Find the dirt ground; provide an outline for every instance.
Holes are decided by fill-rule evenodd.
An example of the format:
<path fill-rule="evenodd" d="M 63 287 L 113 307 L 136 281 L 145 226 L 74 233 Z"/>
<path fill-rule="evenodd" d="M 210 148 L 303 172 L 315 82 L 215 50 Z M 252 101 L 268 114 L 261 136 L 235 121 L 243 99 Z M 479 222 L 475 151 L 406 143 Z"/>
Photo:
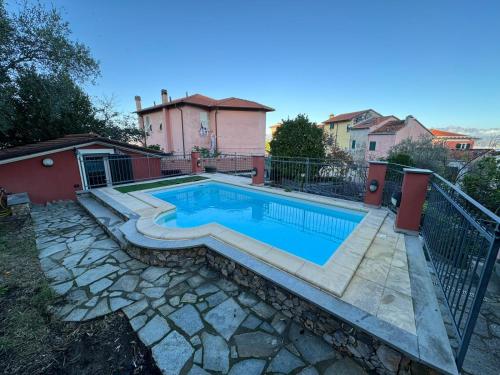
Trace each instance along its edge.
<path fill-rule="evenodd" d="M 60 297 L 55 296 L 49 287 L 39 265 L 31 220 L 17 220 L 11 217 L 0 219 L 0 374 L 125 374 L 160 374 L 151 357 L 151 353 L 140 341 L 131 328 L 126 317 L 120 312 L 84 323 L 65 323 L 54 317 L 49 313 L 51 306 L 57 305 Z"/>

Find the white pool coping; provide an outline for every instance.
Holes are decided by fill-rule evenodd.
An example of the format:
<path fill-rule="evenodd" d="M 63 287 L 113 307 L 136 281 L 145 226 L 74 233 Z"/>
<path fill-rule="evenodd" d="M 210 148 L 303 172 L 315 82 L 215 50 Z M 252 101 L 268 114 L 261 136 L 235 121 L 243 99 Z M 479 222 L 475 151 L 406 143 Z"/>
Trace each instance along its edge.
<path fill-rule="evenodd" d="M 145 203 L 147 208 L 138 208 L 134 211 L 140 216 L 135 228 L 146 237 L 165 240 L 186 240 L 209 236 L 226 243 L 273 266 L 298 277 L 336 296 L 341 297 L 349 284 L 370 245 L 375 237 L 387 214 L 387 210 L 365 207 L 363 204 L 303 193 L 289 192 L 276 188 L 258 187 L 217 178 L 211 176 L 209 179 L 127 193 L 131 196 Z M 317 204 L 360 212 L 365 215 L 361 221 L 330 257 L 324 265 L 316 264 L 216 223 L 212 223 L 190 228 L 167 228 L 160 225 L 155 222 L 160 215 L 175 211 L 175 206 L 151 195 L 152 192 L 170 190 L 192 185 L 202 184 L 210 181 L 286 197 Z M 119 200 L 119 195 L 113 197 Z"/>

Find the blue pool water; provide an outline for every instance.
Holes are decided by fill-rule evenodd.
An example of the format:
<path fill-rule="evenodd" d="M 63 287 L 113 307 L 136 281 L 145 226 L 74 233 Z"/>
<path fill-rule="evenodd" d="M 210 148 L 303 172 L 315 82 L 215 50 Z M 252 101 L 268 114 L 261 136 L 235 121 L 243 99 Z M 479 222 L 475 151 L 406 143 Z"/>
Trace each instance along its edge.
<path fill-rule="evenodd" d="M 194 227 L 209 223 L 217 223 L 317 264 L 323 265 L 362 219 L 364 214 L 358 212 L 324 206 L 276 195 L 214 182 L 209 182 L 152 193 L 151 195 L 177 206 L 176 212 L 158 217 L 157 223 L 166 227 Z"/>

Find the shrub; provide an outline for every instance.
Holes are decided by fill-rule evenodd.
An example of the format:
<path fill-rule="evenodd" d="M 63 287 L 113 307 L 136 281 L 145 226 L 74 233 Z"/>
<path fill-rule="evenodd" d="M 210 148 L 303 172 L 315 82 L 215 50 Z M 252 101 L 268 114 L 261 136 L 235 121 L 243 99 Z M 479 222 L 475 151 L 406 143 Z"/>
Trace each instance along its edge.
<path fill-rule="evenodd" d="M 292 119 L 282 120 L 282 125 L 277 129 L 273 139 L 270 141 L 270 152 L 272 156 L 316 158 L 325 158 L 325 142 L 322 129 L 317 127 L 315 123 L 311 122 L 305 114 L 299 114 L 296 118 Z"/>

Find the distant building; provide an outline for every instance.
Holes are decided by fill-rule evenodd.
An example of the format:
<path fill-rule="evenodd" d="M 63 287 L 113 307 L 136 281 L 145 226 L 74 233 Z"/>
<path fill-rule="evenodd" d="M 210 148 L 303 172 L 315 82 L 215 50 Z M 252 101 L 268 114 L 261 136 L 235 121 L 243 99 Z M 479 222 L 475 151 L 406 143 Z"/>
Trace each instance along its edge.
<path fill-rule="evenodd" d="M 274 109 L 256 102 L 232 97 L 219 100 L 197 94 L 174 100 L 170 99 L 166 90 L 161 90 L 161 104 L 146 108 L 142 108 L 140 96 L 135 97 L 139 126 L 145 133 L 147 145 L 159 145 L 163 152 L 178 154 L 189 154 L 194 147 L 212 149 L 224 153 L 257 154 L 264 154 L 266 125 L 266 113 L 274 110 Z"/>
<path fill-rule="evenodd" d="M 371 132 L 392 121 L 400 121 L 396 116 L 389 116 L 373 117 L 367 120 L 362 121 L 351 127 L 349 132 L 350 136 L 350 145 L 349 150 L 355 162 L 361 162 L 366 160 L 369 142 L 368 137 Z"/>
<path fill-rule="evenodd" d="M 381 116 L 379 113 L 371 109 L 343 114 L 338 115 L 330 114 L 329 118 L 322 123 L 324 133 L 332 143 L 332 145 L 344 150 L 348 150 L 350 147 L 350 140 L 349 129 L 358 123 L 368 119 Z"/>
<path fill-rule="evenodd" d="M 366 160 L 372 160 L 383 159 L 387 157 L 391 148 L 406 139 L 410 139 L 417 140 L 426 137 L 432 137 L 432 133 L 414 117 L 410 115 L 404 120 L 393 120 L 385 123 L 368 134 L 368 149 L 366 153 Z"/>
<path fill-rule="evenodd" d="M 476 139 L 468 135 L 457 133 L 436 129 L 431 129 L 431 132 L 434 137 L 434 142 L 442 144 L 451 150 L 466 150 L 474 148 L 474 144 Z"/>

